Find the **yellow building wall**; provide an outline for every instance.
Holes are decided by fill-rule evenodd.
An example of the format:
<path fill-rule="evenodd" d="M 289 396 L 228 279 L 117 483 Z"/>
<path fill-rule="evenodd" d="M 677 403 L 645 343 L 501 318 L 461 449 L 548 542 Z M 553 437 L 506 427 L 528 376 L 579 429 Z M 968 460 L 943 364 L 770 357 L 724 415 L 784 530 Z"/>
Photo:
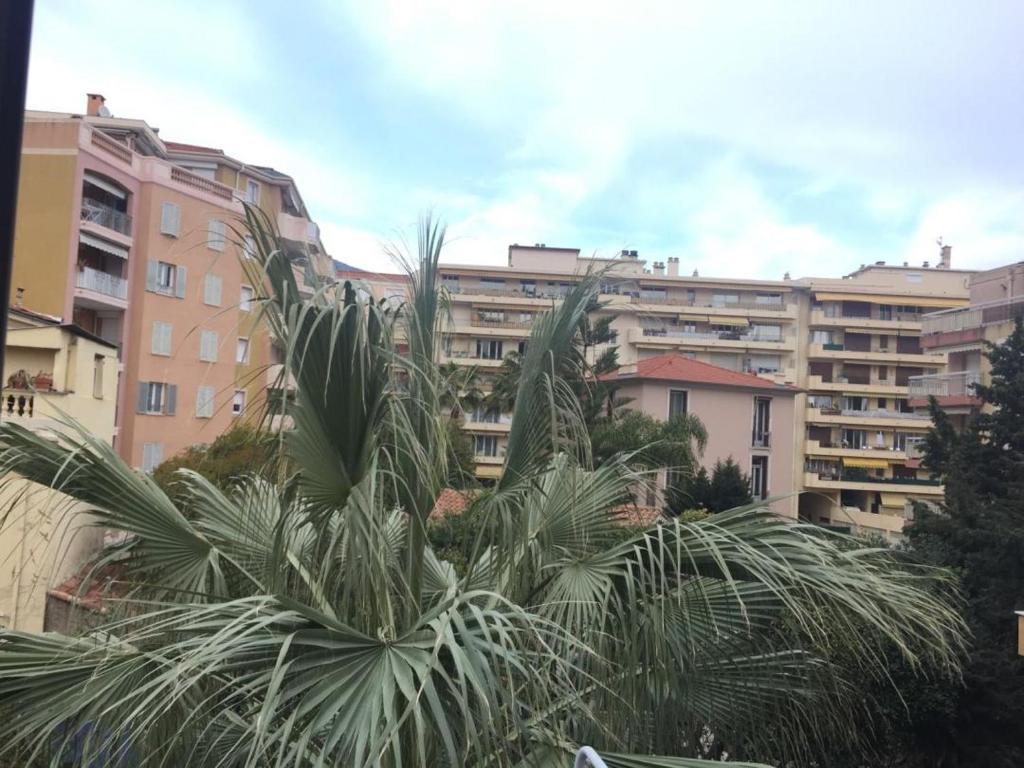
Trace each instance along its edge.
<path fill-rule="evenodd" d="M 15 306 L 16 288 L 24 288 L 23 307 L 55 316 L 64 316 L 72 231 L 77 219 L 72 209 L 76 196 L 76 155 L 23 154 L 19 180 L 18 206 L 15 230 L 15 251 L 11 287 L 11 304 Z"/>

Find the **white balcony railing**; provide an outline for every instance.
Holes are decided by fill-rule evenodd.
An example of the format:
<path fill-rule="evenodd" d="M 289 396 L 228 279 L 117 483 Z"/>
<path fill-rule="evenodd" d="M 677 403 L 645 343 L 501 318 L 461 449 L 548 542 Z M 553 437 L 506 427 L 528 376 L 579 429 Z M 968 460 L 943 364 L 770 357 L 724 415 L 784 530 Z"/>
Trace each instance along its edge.
<path fill-rule="evenodd" d="M 908 392 L 911 397 L 926 397 L 931 396 L 940 397 L 974 395 L 974 385 L 981 383 L 980 373 L 976 371 L 963 371 L 950 373 L 915 376 L 909 377 L 909 387 Z"/>
<path fill-rule="evenodd" d="M 924 316 L 922 320 L 922 336 L 930 334 L 947 333 L 975 329 L 988 325 L 1011 321 L 1020 316 L 1024 316 L 1024 296 L 1017 296 L 1002 300 L 931 313 Z"/>
<path fill-rule="evenodd" d="M 91 223 L 116 231 L 127 236 L 131 236 L 132 219 L 129 215 L 104 204 L 88 199 L 83 199 L 81 211 L 81 221 Z"/>
<path fill-rule="evenodd" d="M 122 300 L 127 300 L 127 281 L 120 277 L 91 268 L 85 267 L 78 272 L 76 287 L 93 291 Z"/>

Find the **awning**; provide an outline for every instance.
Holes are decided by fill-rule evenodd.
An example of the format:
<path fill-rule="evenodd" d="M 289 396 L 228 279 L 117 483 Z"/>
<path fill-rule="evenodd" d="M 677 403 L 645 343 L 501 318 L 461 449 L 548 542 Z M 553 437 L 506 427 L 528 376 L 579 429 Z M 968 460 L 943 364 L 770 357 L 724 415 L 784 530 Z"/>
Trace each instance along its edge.
<path fill-rule="evenodd" d="M 870 469 L 884 469 L 888 466 L 888 462 L 883 459 L 861 458 L 847 458 L 843 457 L 843 466 L 848 467 Z"/>
<path fill-rule="evenodd" d="M 678 321 L 684 323 L 706 323 L 710 321 L 708 315 L 704 314 L 679 314 L 677 317 Z"/>
<path fill-rule="evenodd" d="M 80 244 L 85 244 L 123 259 L 128 259 L 128 249 L 120 245 L 112 243 L 103 239 L 84 232 L 80 232 L 79 239 Z"/>
<path fill-rule="evenodd" d="M 741 327 L 749 326 L 749 321 L 747 318 L 726 316 L 720 317 L 711 315 L 713 316 L 709 316 L 709 323 L 713 325 L 723 325 Z"/>
<path fill-rule="evenodd" d="M 881 503 L 883 507 L 896 508 L 902 509 L 905 505 L 906 498 L 904 495 L 889 493 L 880 493 Z"/>
<path fill-rule="evenodd" d="M 126 199 L 127 195 L 126 192 L 112 183 L 95 174 L 88 172 L 84 172 L 84 181 L 98 187 L 122 200 Z"/>
<path fill-rule="evenodd" d="M 934 297 L 899 295 L 868 294 L 823 292 L 815 292 L 816 299 L 823 301 L 852 301 L 891 305 L 952 308 L 966 306 L 967 302 L 963 299 Z"/>

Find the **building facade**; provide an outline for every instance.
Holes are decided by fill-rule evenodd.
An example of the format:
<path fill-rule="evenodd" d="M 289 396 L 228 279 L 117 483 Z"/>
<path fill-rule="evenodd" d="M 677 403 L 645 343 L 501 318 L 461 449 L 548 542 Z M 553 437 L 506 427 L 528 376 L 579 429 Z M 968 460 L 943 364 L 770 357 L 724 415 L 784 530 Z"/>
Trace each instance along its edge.
<path fill-rule="evenodd" d="M 117 346 L 60 319 L 14 308 L 10 312 L 3 373 L 2 420 L 46 433 L 63 428 L 59 422 L 70 416 L 91 431 L 100 441 L 113 442 L 117 390 Z M 28 631 L 42 631 L 48 590 L 76 572 L 102 546 L 103 530 L 89 526 L 88 518 L 73 516 L 79 510 L 70 498 L 51 489 L 25 480 L 7 477 L 0 487 L 0 627 Z"/>
<path fill-rule="evenodd" d="M 797 517 L 798 503 L 794 481 L 797 464 L 795 398 L 800 390 L 750 373 L 734 371 L 699 361 L 672 351 L 623 366 L 604 379 L 617 385 L 617 395 L 631 400 L 628 406 L 664 421 L 680 414 L 695 414 L 708 428 L 708 440 L 700 462 L 709 472 L 717 461 L 733 459 L 750 479 L 752 495 L 757 499 L 781 497 L 771 503 L 778 513 Z M 658 484 L 663 488 L 666 480 L 662 476 Z"/>
<path fill-rule="evenodd" d="M 110 117 L 100 96 L 89 95 L 86 114 L 27 112 L 24 132 L 11 304 L 59 317 L 115 345 L 118 352 L 118 399 L 114 443 L 124 460 L 146 471 L 190 445 L 209 442 L 239 419 L 255 411 L 264 398 L 274 360 L 271 342 L 254 309 L 262 288 L 242 264 L 251 245 L 238 228 L 244 202 L 261 208 L 284 236 L 297 270 L 330 275 L 330 262 L 292 180 L 271 168 L 243 164 L 217 149 L 166 142 L 144 121 Z"/>
<path fill-rule="evenodd" d="M 799 515 L 816 523 L 898 537 L 915 499 L 937 500 L 943 491 L 918 468 L 913 448 L 930 424 L 909 402 L 911 378 L 945 374 L 947 354 L 921 345 L 922 316 L 927 312 L 967 305 L 969 271 L 951 270 L 948 248 L 935 266 L 869 264 L 840 279 L 739 280 L 682 274 L 678 257 L 647 265 L 635 251 L 623 251 L 614 258 L 582 257 L 579 249 L 510 245 L 507 266 L 441 264 L 440 282 L 450 298 L 451 317 L 440 358 L 445 363 L 473 368 L 484 391 L 500 369 L 505 355 L 522 350 L 536 315 L 554 306 L 582 273 L 601 271 L 601 306 L 596 315 L 610 315 L 620 362 L 628 367 L 670 353 L 800 390 L 793 398 L 794 459 L 791 480 L 778 486 L 800 491 Z M 509 415 L 483 408 L 467 415 L 465 429 L 473 436 L 479 478 L 499 475 L 509 428 Z M 359 280 L 359 272 L 348 271 L 346 277 Z M 716 420 L 706 423 L 714 435 Z M 392 291 L 400 284 L 391 276 Z"/>

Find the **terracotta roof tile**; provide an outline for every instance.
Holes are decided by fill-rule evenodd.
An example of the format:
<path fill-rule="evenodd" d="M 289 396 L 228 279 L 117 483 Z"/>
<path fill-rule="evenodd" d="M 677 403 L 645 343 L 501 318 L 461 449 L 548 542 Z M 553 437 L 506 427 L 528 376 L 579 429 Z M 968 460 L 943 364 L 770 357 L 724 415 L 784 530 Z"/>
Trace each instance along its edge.
<path fill-rule="evenodd" d="M 472 499 L 472 493 L 467 491 L 461 491 L 449 488 L 446 488 L 441 491 L 428 518 L 435 521 L 440 520 L 445 516 L 449 514 L 461 514 L 469 505 Z"/>
<path fill-rule="evenodd" d="M 753 374 L 739 372 L 689 358 L 677 353 L 667 353 L 637 362 L 635 371 L 618 371 L 601 376 L 601 380 L 616 381 L 642 379 L 683 382 L 755 389 L 761 389 L 794 394 L 801 390 L 793 386 L 777 383 Z"/>

